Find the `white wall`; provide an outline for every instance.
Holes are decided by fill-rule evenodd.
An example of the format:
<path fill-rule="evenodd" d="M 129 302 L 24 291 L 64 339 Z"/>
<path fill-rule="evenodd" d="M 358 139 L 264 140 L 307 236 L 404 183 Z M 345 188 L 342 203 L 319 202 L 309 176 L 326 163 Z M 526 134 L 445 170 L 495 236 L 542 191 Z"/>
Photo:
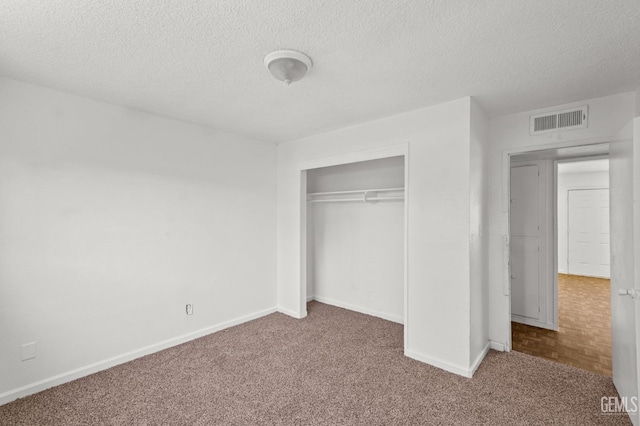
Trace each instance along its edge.
<path fill-rule="evenodd" d="M 443 104 L 389 117 L 279 145 L 278 150 L 278 306 L 281 311 L 296 316 L 306 316 L 301 278 L 301 213 L 302 181 L 299 167 L 303 162 L 405 143 L 409 143 L 408 190 L 408 296 L 405 351 L 407 355 L 460 374 L 470 375 L 470 204 L 470 98 L 465 98 Z"/>
<path fill-rule="evenodd" d="M 558 242 L 558 273 L 567 273 L 568 235 L 567 236 L 568 216 L 568 191 L 574 189 L 594 189 L 609 188 L 609 171 L 603 172 L 567 173 L 558 173 L 557 210 Z"/>
<path fill-rule="evenodd" d="M 307 298 L 312 297 L 318 301 L 344 307 L 397 322 L 404 323 L 404 204 L 401 200 L 380 202 L 308 203 L 307 266 Z M 391 157 L 385 159 L 375 160 L 310 170 L 307 175 L 308 193 L 321 192 L 404 187 L 404 157 Z"/>
<path fill-rule="evenodd" d="M 489 120 L 475 100 L 471 98 L 470 157 L 470 302 L 470 324 L 471 328 L 470 357 L 472 370 L 476 368 L 485 353 L 489 339 L 489 300 L 488 275 L 489 253 L 488 247 L 489 239 L 489 198 L 490 194 L 489 165 Z"/>
<path fill-rule="evenodd" d="M 493 118 L 490 123 L 491 154 L 490 167 L 491 190 L 490 201 L 490 245 L 489 249 L 490 263 L 489 270 L 490 282 L 490 339 L 498 344 L 505 344 L 510 341 L 510 322 L 508 284 L 503 253 L 503 236 L 508 234 L 508 210 L 505 196 L 509 190 L 503 183 L 506 154 L 520 150 L 542 149 L 560 146 L 568 146 L 578 141 L 587 142 L 607 142 L 615 139 L 619 130 L 629 123 L 634 113 L 635 96 L 633 92 L 620 94 L 537 110 Z M 589 106 L 589 128 L 544 135 L 529 136 L 529 115 L 540 112 L 575 107 L 587 103 Z"/>
<path fill-rule="evenodd" d="M 0 79 L 0 378 L 0 402 L 193 338 L 229 324 L 273 311 L 276 304 L 275 282 L 276 276 L 276 149 L 273 145 L 5 79 Z M 37 341 L 37 358 L 21 362 L 20 346 Z M 186 303 L 194 304 L 194 316 L 185 315 Z"/>
<path fill-rule="evenodd" d="M 311 193 L 316 192 L 342 191 L 368 189 L 404 187 L 404 157 L 398 156 L 346 164 L 309 170 L 307 180 L 307 192 Z"/>

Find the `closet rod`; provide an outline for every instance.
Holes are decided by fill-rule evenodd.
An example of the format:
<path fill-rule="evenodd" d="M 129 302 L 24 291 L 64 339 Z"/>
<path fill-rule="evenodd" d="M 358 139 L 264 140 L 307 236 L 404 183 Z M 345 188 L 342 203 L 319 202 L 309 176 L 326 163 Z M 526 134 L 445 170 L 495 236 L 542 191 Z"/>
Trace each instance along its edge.
<path fill-rule="evenodd" d="M 334 195 L 347 194 L 354 194 L 366 192 L 382 192 L 403 191 L 405 187 L 399 187 L 397 188 L 393 188 L 371 189 L 353 190 L 345 191 L 318 192 L 314 193 L 309 193 L 306 195 L 311 196 Z"/>
<path fill-rule="evenodd" d="M 346 202 L 371 202 L 375 201 L 396 200 L 404 200 L 404 197 L 400 196 L 395 197 L 387 197 L 365 198 L 367 199 L 361 198 L 354 198 L 332 199 L 324 199 L 308 200 L 308 202 L 313 203 L 323 203 Z"/>

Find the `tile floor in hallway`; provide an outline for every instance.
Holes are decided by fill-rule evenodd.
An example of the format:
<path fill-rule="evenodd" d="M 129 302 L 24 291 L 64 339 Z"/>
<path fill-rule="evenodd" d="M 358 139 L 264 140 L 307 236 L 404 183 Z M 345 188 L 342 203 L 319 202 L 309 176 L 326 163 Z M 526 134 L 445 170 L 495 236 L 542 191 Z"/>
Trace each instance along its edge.
<path fill-rule="evenodd" d="M 598 278 L 559 274 L 558 283 L 559 327 L 558 332 L 512 322 L 512 346 L 513 350 L 559 362 L 610 376 L 612 375 L 611 341 L 610 280 Z"/>

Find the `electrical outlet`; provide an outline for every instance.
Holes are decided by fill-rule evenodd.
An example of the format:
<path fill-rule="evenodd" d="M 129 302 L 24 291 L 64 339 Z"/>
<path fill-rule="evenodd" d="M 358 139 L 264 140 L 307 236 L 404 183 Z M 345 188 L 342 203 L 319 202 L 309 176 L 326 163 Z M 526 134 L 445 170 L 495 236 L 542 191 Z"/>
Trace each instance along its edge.
<path fill-rule="evenodd" d="M 186 314 L 189 315 L 193 315 L 193 305 L 191 304 L 187 304 L 186 307 Z"/>
<path fill-rule="evenodd" d="M 36 358 L 36 342 L 30 342 L 32 343 L 28 343 L 21 346 L 21 360 L 24 361 L 31 359 Z"/>

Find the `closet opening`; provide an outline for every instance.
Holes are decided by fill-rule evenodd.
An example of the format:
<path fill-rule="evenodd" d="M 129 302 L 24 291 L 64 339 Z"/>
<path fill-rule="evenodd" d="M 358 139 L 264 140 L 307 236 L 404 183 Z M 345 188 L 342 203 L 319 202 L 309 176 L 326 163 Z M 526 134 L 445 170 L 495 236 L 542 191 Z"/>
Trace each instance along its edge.
<path fill-rule="evenodd" d="M 315 301 L 355 311 L 405 325 L 405 347 L 406 343 L 406 272 L 407 156 L 398 154 L 359 161 L 345 162 L 335 158 L 337 164 L 331 165 L 331 161 L 301 170 L 301 299 L 305 304 Z"/>

